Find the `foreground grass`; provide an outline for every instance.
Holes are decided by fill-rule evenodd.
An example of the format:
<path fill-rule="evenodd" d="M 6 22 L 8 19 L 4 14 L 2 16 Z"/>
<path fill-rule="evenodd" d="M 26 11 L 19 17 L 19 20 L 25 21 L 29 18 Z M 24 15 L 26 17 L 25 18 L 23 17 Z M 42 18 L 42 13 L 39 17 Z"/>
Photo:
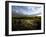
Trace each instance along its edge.
<path fill-rule="evenodd" d="M 36 30 L 41 29 L 41 16 L 33 16 L 31 17 L 12 17 L 12 31 L 21 30 Z"/>

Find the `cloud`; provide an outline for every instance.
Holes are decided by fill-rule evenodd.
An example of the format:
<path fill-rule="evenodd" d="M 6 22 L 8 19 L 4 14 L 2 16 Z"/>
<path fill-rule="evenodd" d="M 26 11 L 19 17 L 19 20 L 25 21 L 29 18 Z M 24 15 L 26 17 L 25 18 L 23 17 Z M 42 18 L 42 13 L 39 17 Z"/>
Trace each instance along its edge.
<path fill-rule="evenodd" d="M 30 15 L 40 13 L 40 8 L 42 7 L 32 6 L 12 6 L 12 12 L 15 13 L 26 15 Z"/>

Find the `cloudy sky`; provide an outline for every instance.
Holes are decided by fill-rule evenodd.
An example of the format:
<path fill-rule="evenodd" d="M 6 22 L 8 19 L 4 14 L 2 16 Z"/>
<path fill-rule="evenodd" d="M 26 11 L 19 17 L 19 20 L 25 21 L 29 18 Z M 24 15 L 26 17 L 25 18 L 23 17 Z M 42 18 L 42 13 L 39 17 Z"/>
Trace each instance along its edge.
<path fill-rule="evenodd" d="M 32 15 L 36 14 L 40 15 L 41 13 L 41 12 L 40 8 L 42 7 L 32 6 L 12 6 L 12 11 L 15 15 L 15 13 L 26 15 Z"/>

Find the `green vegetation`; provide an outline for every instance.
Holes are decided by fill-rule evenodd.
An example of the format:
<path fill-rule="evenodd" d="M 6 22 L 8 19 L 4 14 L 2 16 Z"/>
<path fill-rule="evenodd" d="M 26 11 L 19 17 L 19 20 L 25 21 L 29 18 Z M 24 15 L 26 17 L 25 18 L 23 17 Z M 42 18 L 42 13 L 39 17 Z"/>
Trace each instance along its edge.
<path fill-rule="evenodd" d="M 33 16 L 31 17 L 12 17 L 12 31 L 21 30 L 36 30 L 41 29 L 41 16 Z"/>

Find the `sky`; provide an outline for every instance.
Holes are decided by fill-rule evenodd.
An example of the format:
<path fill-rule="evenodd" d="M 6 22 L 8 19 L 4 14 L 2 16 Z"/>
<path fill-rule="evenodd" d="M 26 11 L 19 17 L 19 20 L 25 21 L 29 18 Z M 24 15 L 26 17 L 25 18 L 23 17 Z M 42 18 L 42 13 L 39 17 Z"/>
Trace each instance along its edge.
<path fill-rule="evenodd" d="M 39 15 L 41 10 L 39 9 L 42 7 L 32 6 L 12 6 L 12 12 L 15 13 L 27 15 L 30 15 L 39 13 Z"/>

